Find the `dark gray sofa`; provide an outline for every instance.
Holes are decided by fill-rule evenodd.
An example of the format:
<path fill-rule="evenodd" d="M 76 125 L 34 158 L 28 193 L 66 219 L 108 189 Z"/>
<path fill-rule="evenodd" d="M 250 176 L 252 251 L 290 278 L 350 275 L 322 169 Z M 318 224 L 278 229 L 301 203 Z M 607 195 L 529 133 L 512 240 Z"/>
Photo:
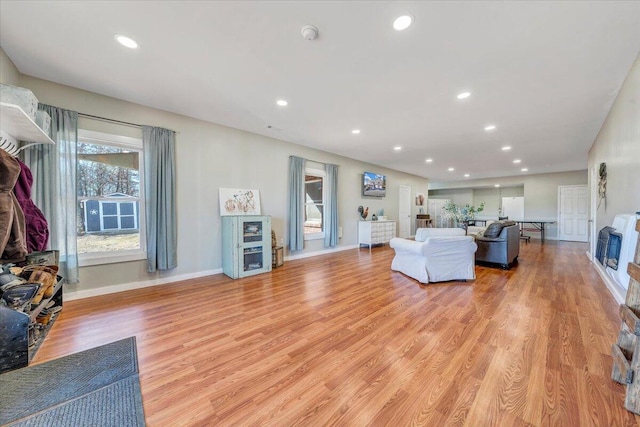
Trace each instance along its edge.
<path fill-rule="evenodd" d="M 517 223 L 510 221 L 499 221 L 489 225 L 485 231 L 476 235 L 476 241 L 478 248 L 476 252 L 476 262 L 483 262 L 499 264 L 506 270 L 518 259 L 520 244 L 520 232 Z"/>

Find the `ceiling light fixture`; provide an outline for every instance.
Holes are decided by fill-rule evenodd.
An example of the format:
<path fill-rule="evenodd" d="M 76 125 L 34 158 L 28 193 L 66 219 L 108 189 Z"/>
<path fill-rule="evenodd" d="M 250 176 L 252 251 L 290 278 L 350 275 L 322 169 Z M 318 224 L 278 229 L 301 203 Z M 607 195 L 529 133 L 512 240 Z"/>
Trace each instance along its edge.
<path fill-rule="evenodd" d="M 467 98 L 472 94 L 469 92 L 463 92 L 457 95 L 458 100 L 459 99 L 463 99 Z"/>
<path fill-rule="evenodd" d="M 467 178 L 471 175 L 467 173 L 468 174 L 464 174 L 464 177 Z"/>
<path fill-rule="evenodd" d="M 401 31 L 406 29 L 412 24 L 413 20 L 412 16 L 407 15 L 403 15 L 396 18 L 393 23 L 393 28 L 398 31 Z"/>
<path fill-rule="evenodd" d="M 453 172 L 455 169 L 453 167 L 449 167 L 448 170 L 449 172 Z"/>
<path fill-rule="evenodd" d="M 511 146 L 504 146 L 500 149 L 502 149 L 502 151 L 507 151 L 511 150 Z"/>
<path fill-rule="evenodd" d="M 500 184 L 495 184 L 494 187 L 499 188 L 500 186 Z"/>
<path fill-rule="evenodd" d="M 288 104 L 289 103 L 285 100 L 280 99 L 282 100 L 277 100 L 276 104 L 279 106 L 287 106 Z"/>
<path fill-rule="evenodd" d="M 433 159 L 432 158 L 428 158 L 424 161 L 427 163 L 429 163 L 433 162 Z"/>
<path fill-rule="evenodd" d="M 118 34 L 117 33 L 114 37 L 117 42 L 126 47 L 132 49 L 134 49 L 138 47 L 138 43 L 134 40 L 126 36 Z"/>
<path fill-rule="evenodd" d="M 359 129 L 355 129 L 351 131 L 353 135 L 354 134 L 360 134 L 361 132 Z"/>
<path fill-rule="evenodd" d="M 491 131 L 496 129 L 496 126 L 494 125 L 489 125 L 485 126 L 484 130 L 487 131 Z"/>
<path fill-rule="evenodd" d="M 527 172 L 528 170 L 528 168 L 522 168 L 521 171 L 523 172 Z"/>
<path fill-rule="evenodd" d="M 520 159 L 514 159 L 513 162 L 514 164 L 518 164 L 522 162 L 521 161 Z"/>
<path fill-rule="evenodd" d="M 402 147 L 400 146 L 395 146 L 393 147 L 394 151 L 401 151 L 402 149 Z"/>

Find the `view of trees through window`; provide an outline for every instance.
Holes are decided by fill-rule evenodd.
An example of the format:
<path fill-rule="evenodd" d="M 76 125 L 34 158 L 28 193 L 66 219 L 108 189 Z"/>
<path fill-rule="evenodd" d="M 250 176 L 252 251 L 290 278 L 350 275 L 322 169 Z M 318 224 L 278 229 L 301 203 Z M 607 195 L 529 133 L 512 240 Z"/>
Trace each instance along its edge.
<path fill-rule="evenodd" d="M 305 207 L 305 215 L 304 234 L 321 233 L 323 230 L 323 217 L 324 213 L 323 192 L 323 177 L 307 174 L 305 177 L 305 196 L 306 200 Z"/>
<path fill-rule="evenodd" d="M 139 150 L 123 148 L 102 143 L 86 142 L 81 140 L 77 146 L 77 186 L 78 208 L 78 254 L 140 249 L 140 178 L 139 167 L 141 154 Z"/>

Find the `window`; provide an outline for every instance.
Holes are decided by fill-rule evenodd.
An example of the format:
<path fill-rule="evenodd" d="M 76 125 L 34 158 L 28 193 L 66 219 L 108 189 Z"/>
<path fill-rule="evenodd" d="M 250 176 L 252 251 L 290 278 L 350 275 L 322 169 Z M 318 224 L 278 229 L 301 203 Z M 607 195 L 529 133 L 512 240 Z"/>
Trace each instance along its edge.
<path fill-rule="evenodd" d="M 142 139 L 78 130 L 77 163 L 77 178 L 78 216 L 77 249 L 81 265 L 91 265 L 142 259 L 146 258 L 144 217 L 143 176 L 142 166 L 143 162 Z"/>
<path fill-rule="evenodd" d="M 318 239 L 324 238 L 324 216 L 325 194 L 324 184 L 325 176 L 325 171 L 305 168 L 305 211 L 304 234 L 305 240 Z"/>

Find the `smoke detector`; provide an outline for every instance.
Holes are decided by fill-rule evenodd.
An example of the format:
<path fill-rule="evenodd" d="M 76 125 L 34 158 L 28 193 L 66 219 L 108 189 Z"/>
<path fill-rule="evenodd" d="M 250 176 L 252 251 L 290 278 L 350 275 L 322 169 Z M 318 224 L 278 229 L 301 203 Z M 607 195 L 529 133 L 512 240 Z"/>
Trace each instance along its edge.
<path fill-rule="evenodd" d="M 316 39 L 318 35 L 318 29 L 314 26 L 310 25 L 306 25 L 302 27 L 301 32 L 302 37 L 310 41 Z"/>

